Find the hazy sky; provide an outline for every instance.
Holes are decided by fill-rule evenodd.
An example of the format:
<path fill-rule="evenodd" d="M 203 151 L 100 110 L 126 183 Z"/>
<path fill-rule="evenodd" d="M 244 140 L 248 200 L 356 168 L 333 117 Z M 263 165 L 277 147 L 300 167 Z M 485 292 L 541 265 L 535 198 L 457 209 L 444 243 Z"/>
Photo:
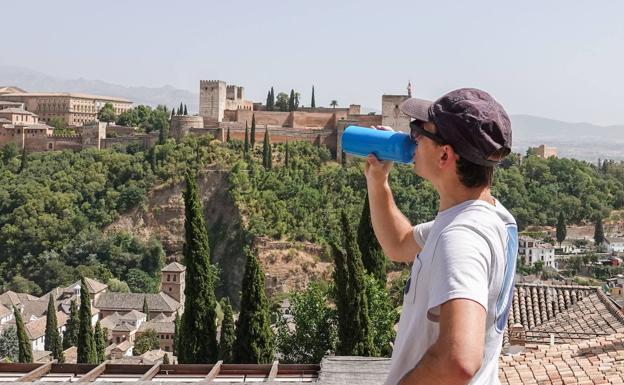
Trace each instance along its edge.
<path fill-rule="evenodd" d="M 381 94 L 406 94 L 406 83 L 411 80 L 414 96 L 434 98 L 451 89 L 468 86 L 489 90 L 512 114 L 525 113 L 572 122 L 583 121 L 606 125 L 624 123 L 624 1 L 542 1 L 526 0 L 513 2 L 496 0 L 376 1 L 294 1 L 174 1 L 146 0 L 108 1 L 20 0 L 1 3 L 2 42 L 0 64 L 28 67 L 54 76 L 95 79 L 127 85 L 159 86 L 168 84 L 198 92 L 198 79 L 219 79 L 245 87 L 247 98 L 264 102 L 268 88 L 275 85 L 276 91 L 295 89 L 301 92 L 303 105 L 309 105 L 311 88 L 315 84 L 317 104 L 327 105 L 334 98 L 343 106 L 354 103 L 380 110 Z"/>

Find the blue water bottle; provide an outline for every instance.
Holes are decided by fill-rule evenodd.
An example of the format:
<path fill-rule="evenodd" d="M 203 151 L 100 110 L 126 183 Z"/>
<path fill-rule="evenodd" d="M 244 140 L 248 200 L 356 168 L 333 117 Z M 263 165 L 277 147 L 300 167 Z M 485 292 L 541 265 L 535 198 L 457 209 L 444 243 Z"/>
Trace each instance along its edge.
<path fill-rule="evenodd" d="M 342 134 L 342 148 L 344 152 L 361 157 L 365 157 L 372 152 L 379 160 L 385 160 L 411 164 L 416 147 L 416 142 L 412 140 L 408 134 L 401 132 L 378 130 L 373 128 L 369 128 L 356 126 L 348 126 Z"/>

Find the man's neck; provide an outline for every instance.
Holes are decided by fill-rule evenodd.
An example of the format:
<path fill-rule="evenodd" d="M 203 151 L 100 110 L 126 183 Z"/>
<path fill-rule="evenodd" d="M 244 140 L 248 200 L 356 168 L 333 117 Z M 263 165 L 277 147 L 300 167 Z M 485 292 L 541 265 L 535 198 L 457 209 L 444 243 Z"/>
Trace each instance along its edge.
<path fill-rule="evenodd" d="M 453 185 L 455 186 L 436 186 L 440 197 L 439 202 L 439 211 L 443 211 L 461 203 L 471 200 L 481 200 L 493 205 L 495 205 L 495 200 L 491 195 L 491 191 L 489 187 L 468 188 L 463 186 Z"/>

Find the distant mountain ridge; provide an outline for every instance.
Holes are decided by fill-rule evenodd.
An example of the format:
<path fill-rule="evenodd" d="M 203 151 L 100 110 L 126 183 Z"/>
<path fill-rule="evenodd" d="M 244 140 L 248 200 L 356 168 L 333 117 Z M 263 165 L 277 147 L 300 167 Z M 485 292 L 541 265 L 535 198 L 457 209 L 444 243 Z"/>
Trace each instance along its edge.
<path fill-rule="evenodd" d="M 529 115 L 519 114 L 511 116 L 513 131 L 513 151 L 524 153 L 527 148 L 544 144 L 558 148 L 559 156 L 574 158 L 595 162 L 598 158 L 607 159 L 624 160 L 624 125 L 600 126 L 589 123 L 571 123 Z M 26 68 L 9 66 L 0 66 L 0 86 L 16 86 L 32 92 L 79 92 L 127 98 L 137 104 L 145 104 L 153 106 L 164 104 L 170 107 L 176 107 L 182 102 L 186 104 L 190 113 L 197 113 L 199 98 L 198 93 L 176 88 L 169 85 L 158 87 L 131 87 L 109 83 L 97 80 L 59 78 Z M 381 112 L 375 108 L 363 107 L 364 112 Z"/>

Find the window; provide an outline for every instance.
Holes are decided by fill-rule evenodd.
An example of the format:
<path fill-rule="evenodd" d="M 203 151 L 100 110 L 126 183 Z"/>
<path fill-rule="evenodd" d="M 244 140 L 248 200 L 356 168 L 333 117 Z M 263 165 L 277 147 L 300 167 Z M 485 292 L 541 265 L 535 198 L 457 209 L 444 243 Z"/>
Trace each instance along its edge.
<path fill-rule="evenodd" d="M 170 287 L 168 288 L 170 292 L 172 291 L 172 287 Z"/>
<path fill-rule="evenodd" d="M 169 283 L 170 279 L 170 274 L 167 274 L 167 280 Z"/>
<path fill-rule="evenodd" d="M 173 282 L 176 282 L 176 275 L 173 275 Z"/>

